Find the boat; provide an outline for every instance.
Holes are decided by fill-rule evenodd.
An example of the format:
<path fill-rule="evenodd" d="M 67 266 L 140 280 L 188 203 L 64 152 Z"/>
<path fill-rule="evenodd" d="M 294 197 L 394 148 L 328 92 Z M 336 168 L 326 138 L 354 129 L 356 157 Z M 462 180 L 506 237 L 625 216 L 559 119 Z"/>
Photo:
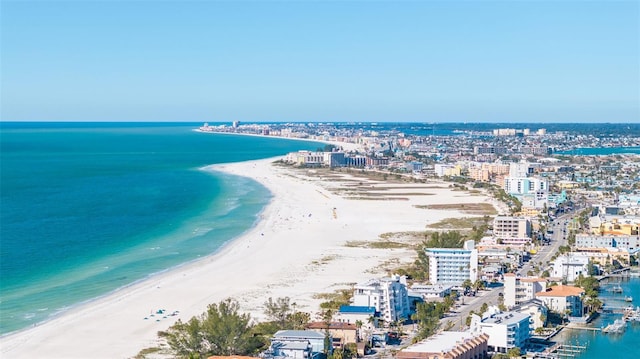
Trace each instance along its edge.
<path fill-rule="evenodd" d="M 622 293 L 623 291 L 622 287 L 619 285 L 612 287 L 611 291 L 614 293 Z"/>
<path fill-rule="evenodd" d="M 626 321 L 634 323 L 640 323 L 640 307 L 636 307 L 635 309 L 631 306 L 624 310 L 624 317 Z"/>
<path fill-rule="evenodd" d="M 633 301 L 633 297 L 629 296 L 625 296 L 625 302 L 631 302 Z"/>
<path fill-rule="evenodd" d="M 605 333 L 615 334 L 619 334 L 624 332 L 626 328 L 626 321 L 622 319 L 616 319 L 614 322 L 608 325 L 602 329 L 602 332 Z"/>

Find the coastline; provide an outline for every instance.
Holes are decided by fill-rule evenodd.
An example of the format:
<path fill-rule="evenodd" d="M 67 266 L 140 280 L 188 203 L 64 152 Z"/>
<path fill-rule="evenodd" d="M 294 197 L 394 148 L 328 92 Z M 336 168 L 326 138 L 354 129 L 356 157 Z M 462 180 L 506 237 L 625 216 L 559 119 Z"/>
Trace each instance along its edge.
<path fill-rule="evenodd" d="M 414 208 L 414 204 L 443 203 L 447 201 L 477 202 L 491 199 L 452 191 L 445 185 L 435 190 L 430 182 L 430 196 L 413 196 L 403 201 L 377 201 L 348 199 L 334 193 L 322 185 L 332 181 L 315 180 L 298 175 L 292 175 L 291 170 L 270 165 L 275 158 L 209 166 L 208 169 L 251 178 L 263 184 L 273 195 L 271 202 L 263 210 L 254 226 L 209 256 L 174 268 L 90 302 L 82 304 L 47 322 L 0 338 L 0 354 L 14 358 L 47 356 L 64 358 L 97 357 L 133 357 L 142 349 L 158 345 L 157 332 L 166 329 L 178 319 L 186 320 L 205 311 L 207 305 L 231 297 L 239 300 L 242 312 L 248 312 L 258 321 L 262 319 L 262 305 L 268 298 L 289 296 L 300 310 L 311 312 L 313 319 L 322 299 L 315 299 L 314 294 L 330 292 L 357 282 L 386 274 L 380 267 L 413 261 L 415 251 L 408 249 L 380 249 L 344 246 L 349 241 L 375 241 L 384 232 L 423 231 L 426 224 L 461 215 L 458 211 L 437 211 Z M 179 310 L 179 315 L 162 318 L 149 316 L 160 308 L 170 313 Z"/>
<path fill-rule="evenodd" d="M 214 131 L 204 131 L 196 127 L 193 131 L 201 133 L 207 133 L 223 135 L 229 135 L 248 136 L 264 138 L 270 138 L 290 140 L 309 142 L 318 142 L 333 145 L 337 147 L 342 147 L 346 151 L 352 151 L 361 150 L 362 146 L 356 143 L 335 141 L 330 140 L 305 138 L 293 137 L 277 136 L 271 135 L 266 135 L 247 133 L 234 132 Z"/>

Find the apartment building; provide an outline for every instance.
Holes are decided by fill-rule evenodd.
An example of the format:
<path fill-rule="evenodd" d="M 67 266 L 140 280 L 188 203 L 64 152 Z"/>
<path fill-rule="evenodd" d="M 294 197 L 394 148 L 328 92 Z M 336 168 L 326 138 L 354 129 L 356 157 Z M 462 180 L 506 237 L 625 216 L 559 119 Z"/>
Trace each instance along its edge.
<path fill-rule="evenodd" d="M 373 279 L 361 284 L 357 284 L 354 288 L 354 294 L 351 303 L 355 306 L 374 307 L 384 321 L 388 323 L 409 317 L 410 311 L 410 307 L 405 276 L 394 275 L 389 278 L 377 279 Z"/>
<path fill-rule="evenodd" d="M 581 248 L 608 247 L 619 248 L 626 249 L 632 253 L 640 250 L 640 235 L 598 235 L 578 234 L 576 237 L 576 247 Z"/>
<path fill-rule="evenodd" d="M 508 273 L 504 275 L 504 305 L 510 309 L 536 298 L 536 293 L 545 291 L 547 287 L 547 280 L 543 278 L 533 277 L 519 277 L 512 273 Z"/>
<path fill-rule="evenodd" d="M 501 239 L 524 238 L 529 238 L 531 234 L 531 223 L 528 219 L 524 218 L 505 216 L 496 216 L 493 222 L 493 236 Z"/>
<path fill-rule="evenodd" d="M 522 348 L 530 337 L 530 319 L 529 315 L 515 312 L 494 313 L 484 318 L 474 314 L 472 315 L 471 328 L 471 333 L 480 333 L 489 335 L 488 345 L 489 349 L 496 352 L 505 353 L 510 349 L 517 347 Z"/>
<path fill-rule="evenodd" d="M 439 284 L 460 285 L 466 280 L 476 281 L 478 276 L 478 254 L 473 240 L 466 241 L 463 248 L 429 248 L 425 249 L 426 254 L 429 259 L 429 279 L 432 284 Z"/>

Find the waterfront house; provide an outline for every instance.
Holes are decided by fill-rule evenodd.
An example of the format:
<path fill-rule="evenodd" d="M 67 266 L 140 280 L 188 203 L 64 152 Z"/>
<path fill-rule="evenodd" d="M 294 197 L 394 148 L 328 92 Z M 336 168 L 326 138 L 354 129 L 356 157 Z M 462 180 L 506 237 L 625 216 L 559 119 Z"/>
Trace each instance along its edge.
<path fill-rule="evenodd" d="M 563 314 L 567 312 L 569 316 L 578 317 L 582 317 L 584 313 L 584 309 L 582 299 L 583 294 L 584 296 L 584 290 L 581 288 L 573 286 L 560 284 L 562 285 L 549 287 L 544 291 L 536 293 L 536 298 L 543 302 L 550 310 Z"/>
<path fill-rule="evenodd" d="M 588 276 L 589 255 L 584 253 L 571 252 L 559 256 L 552 262 L 552 276 L 561 278 L 567 282 L 574 282 L 580 275 L 584 276 Z"/>

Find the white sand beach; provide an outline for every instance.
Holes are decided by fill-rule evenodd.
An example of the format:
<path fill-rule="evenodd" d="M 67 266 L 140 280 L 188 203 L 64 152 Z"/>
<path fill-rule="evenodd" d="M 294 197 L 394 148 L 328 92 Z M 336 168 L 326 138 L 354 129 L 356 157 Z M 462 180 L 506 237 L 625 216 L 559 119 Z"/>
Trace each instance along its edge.
<path fill-rule="evenodd" d="M 179 318 L 186 320 L 205 311 L 207 305 L 231 297 L 238 300 L 242 309 L 258 320 L 263 319 L 262 304 L 270 297 L 290 297 L 298 310 L 318 313 L 321 299 L 314 299 L 314 294 L 331 292 L 370 278 L 385 276 L 386 270 L 414 260 L 415 251 L 411 249 L 369 249 L 363 243 L 380 240 L 380 234 L 391 232 L 424 231 L 426 225 L 446 218 L 471 216 L 454 210 L 440 211 L 414 207 L 428 204 L 493 202 L 486 196 L 451 190 L 447 184 L 432 182 L 424 184 L 378 184 L 362 179 L 351 179 L 330 173 L 321 178 L 314 172 L 297 171 L 272 165 L 273 159 L 213 166 L 215 170 L 250 177 L 264 184 L 274 195 L 273 200 L 262 213 L 256 226 L 214 255 L 155 276 L 145 281 L 115 292 L 105 297 L 77 307 L 50 321 L 0 339 L 0 358 L 131 358 L 142 349 L 158 345 L 157 331 L 166 329 Z M 165 314 L 150 315 L 160 309 L 166 310 Z M 165 315 L 180 311 L 176 316 Z"/>

